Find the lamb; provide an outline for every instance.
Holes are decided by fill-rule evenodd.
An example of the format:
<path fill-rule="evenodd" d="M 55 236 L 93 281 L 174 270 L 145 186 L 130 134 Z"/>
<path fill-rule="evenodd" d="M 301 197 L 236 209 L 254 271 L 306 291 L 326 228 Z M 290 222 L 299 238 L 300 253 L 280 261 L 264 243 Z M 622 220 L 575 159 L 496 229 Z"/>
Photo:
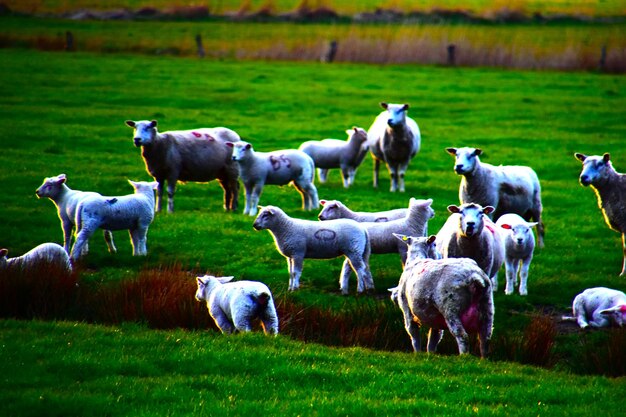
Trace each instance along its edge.
<path fill-rule="evenodd" d="M 492 281 L 493 290 L 496 291 L 498 286 L 497 275 L 504 261 L 505 256 L 502 238 L 495 225 L 487 216 L 495 210 L 492 206 L 483 207 L 473 203 L 459 206 L 451 205 L 447 209 L 452 213 L 438 233 L 436 245 L 443 258 L 457 258 L 466 257 L 474 259 Z"/>
<path fill-rule="evenodd" d="M 455 172 L 462 177 L 459 190 L 459 196 L 461 204 L 474 203 L 484 206 L 492 206 L 496 208 L 491 217 L 495 221 L 504 213 L 515 213 L 527 220 L 533 219 L 537 224 L 538 243 L 540 248 L 544 246 L 544 226 L 541 220 L 542 206 L 540 185 L 536 172 L 529 167 L 523 166 L 495 166 L 479 161 L 482 150 L 478 148 L 454 148 L 450 147 L 445 150 L 455 157 Z"/>
<path fill-rule="evenodd" d="M 358 222 L 386 222 L 405 218 L 408 212 L 408 208 L 402 208 L 378 212 L 355 212 L 351 210 L 340 201 L 336 200 L 320 200 L 320 203 L 323 207 L 318 216 L 318 219 L 322 221 L 342 218 L 346 218 L 354 220 Z"/>
<path fill-rule="evenodd" d="M 408 246 L 408 257 L 406 267 L 400 278 L 398 286 L 390 289 L 392 300 L 397 303 L 403 312 L 405 328 L 411 339 L 414 352 L 421 351 L 420 327 L 425 326 L 429 327 L 427 352 L 435 352 L 445 329 L 449 330 L 456 339 L 460 355 L 469 353 L 469 342 L 468 333 L 478 333 L 481 357 L 487 357 L 493 328 L 494 306 L 490 279 L 474 260 L 466 258 L 429 259 L 429 255 L 435 251 L 435 236 L 425 237 L 412 237 L 404 235 L 394 235 Z"/>
<path fill-rule="evenodd" d="M 61 225 L 64 237 L 64 242 L 63 246 L 68 254 L 70 253 L 71 240 L 72 232 L 75 226 L 76 209 L 80 201 L 88 197 L 101 195 L 94 192 L 86 192 L 70 189 L 66 184 L 67 177 L 64 173 L 53 177 L 45 178 L 41 186 L 35 191 L 38 198 L 48 197 L 57 207 L 58 215 L 61 221 Z M 116 249 L 111 231 L 104 229 L 104 237 L 110 253 L 116 253 Z M 83 250 L 83 256 L 88 252 L 88 246 L 86 243 Z"/>
<path fill-rule="evenodd" d="M 253 320 L 260 319 L 265 334 L 277 335 L 279 330 L 279 324 L 272 294 L 268 287 L 261 282 L 247 281 L 229 282 L 235 277 L 217 277 L 209 275 L 196 278 L 198 287 L 195 297 L 198 301 L 206 301 L 209 313 L 222 333 L 231 335 L 234 331 L 247 332 L 252 330 Z"/>
<path fill-rule="evenodd" d="M 609 228 L 617 232 L 622 234 L 623 256 L 623 265 L 620 276 L 626 276 L 626 174 L 618 173 L 613 167 L 611 162 L 609 153 L 604 153 L 603 156 L 589 156 L 575 152 L 575 157 L 584 164 L 579 179 L 582 186 L 590 186 L 596 194 L 599 207 Z"/>
<path fill-rule="evenodd" d="M 158 186 L 158 182 L 134 182 L 129 180 L 136 193 L 123 196 L 113 197 L 92 196 L 80 201 L 76 211 L 76 240 L 70 254 L 72 260 L 77 260 L 83 253 L 83 248 L 87 243 L 92 234 L 99 228 L 110 230 L 129 230 L 133 251 L 133 256 L 147 255 L 146 241 L 148 229 L 154 217 L 155 209 L 154 191 Z"/>
<path fill-rule="evenodd" d="M 61 246 L 55 243 L 45 243 L 37 246 L 21 256 L 7 259 L 8 249 L 0 249 L 0 271 L 7 272 L 38 273 L 53 270 L 57 270 L 68 275 L 72 274 L 72 266 L 67 251 Z"/>
<path fill-rule="evenodd" d="M 604 287 L 597 287 L 587 289 L 574 298 L 572 306 L 574 317 L 564 315 L 563 320 L 576 321 L 583 330 L 590 327 L 596 328 L 607 327 L 613 325 L 621 327 L 626 324 L 626 295 L 624 292 Z"/>
<path fill-rule="evenodd" d="M 255 152 L 251 144 L 244 141 L 226 144 L 233 149 L 231 158 L 238 163 L 240 175 L 245 188 L 246 198 L 246 206 L 243 213 L 252 216 L 256 215 L 259 199 L 265 184 L 276 185 L 284 185 L 292 183 L 302 196 L 304 210 L 312 210 L 317 208 L 319 204 L 317 190 L 314 184 L 315 167 L 313 159 L 304 152 L 297 150 L 282 150 L 270 152 Z"/>
<path fill-rule="evenodd" d="M 520 278 L 519 293 L 524 296 L 528 294 L 527 287 L 528 270 L 533 257 L 533 253 L 535 246 L 535 238 L 532 232 L 531 228 L 537 226 L 536 222 L 527 222 L 517 214 L 508 213 L 502 216 L 497 220 L 496 225 L 501 229 L 500 231 L 503 238 L 505 251 L 506 279 L 506 283 L 505 294 L 509 295 L 513 293 L 517 280 L 518 272 Z"/>
<path fill-rule="evenodd" d="M 383 102 L 379 104 L 386 110 L 379 114 L 369 129 L 367 146 L 374 160 L 374 172 L 373 183 L 374 187 L 378 188 L 379 169 L 381 161 L 386 164 L 391 177 L 391 192 L 399 191 L 404 193 L 405 189 L 404 177 L 410 161 L 420 151 L 421 139 L 420 131 L 416 122 L 406 114 L 410 104 L 390 104 Z"/>
<path fill-rule="evenodd" d="M 371 250 L 369 237 L 366 228 L 359 223 L 349 219 L 339 219 L 322 222 L 304 220 L 291 218 L 278 207 L 266 206 L 261 209 L 253 225 L 254 229 L 259 230 L 267 229 L 273 236 L 277 250 L 287 259 L 290 278 L 289 283 L 289 290 L 294 291 L 298 289 L 304 258 L 323 259 L 337 258 L 342 255 L 346 257 L 342 270 L 339 283 L 342 294 L 348 294 L 348 283 L 350 272 L 348 265 L 353 269 L 357 276 L 357 292 L 361 293 L 366 290 L 374 290 L 374 283 L 369 268 L 369 259 Z"/>
<path fill-rule="evenodd" d="M 231 149 L 225 146 L 225 142 L 236 142 L 241 139 L 236 132 L 225 127 L 203 128 L 193 130 L 158 132 L 156 120 L 148 121 L 135 121 L 127 120 L 125 124 L 134 129 L 134 146 L 142 148 L 142 155 L 147 171 L 158 183 L 156 206 L 157 213 L 162 210 L 164 186 L 167 180 L 168 212 L 174 212 L 174 195 L 178 181 L 206 182 L 217 179 L 224 191 L 224 210 L 237 211 L 239 186 L 237 165 L 231 161 Z"/>
<path fill-rule="evenodd" d="M 303 143 L 299 148 L 299 150 L 309 155 L 313 160 L 317 169 L 320 182 L 325 184 L 329 169 L 340 168 L 341 170 L 344 188 L 349 188 L 354 182 L 355 175 L 358 167 L 364 158 L 359 158 L 362 145 L 367 142 L 367 132 L 363 129 L 354 126 L 352 129 L 346 130 L 348 137 L 347 141 L 335 139 L 325 139 L 321 141 L 308 141 Z"/>

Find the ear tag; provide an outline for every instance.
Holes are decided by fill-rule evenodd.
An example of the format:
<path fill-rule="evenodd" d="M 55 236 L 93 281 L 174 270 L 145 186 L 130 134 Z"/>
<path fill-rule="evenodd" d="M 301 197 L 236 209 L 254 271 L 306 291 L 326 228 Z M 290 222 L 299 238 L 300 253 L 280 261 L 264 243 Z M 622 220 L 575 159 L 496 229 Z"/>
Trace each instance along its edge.
<path fill-rule="evenodd" d="M 403 236 L 402 239 L 403 241 L 407 241 L 408 239 L 408 237 L 407 236 Z"/>

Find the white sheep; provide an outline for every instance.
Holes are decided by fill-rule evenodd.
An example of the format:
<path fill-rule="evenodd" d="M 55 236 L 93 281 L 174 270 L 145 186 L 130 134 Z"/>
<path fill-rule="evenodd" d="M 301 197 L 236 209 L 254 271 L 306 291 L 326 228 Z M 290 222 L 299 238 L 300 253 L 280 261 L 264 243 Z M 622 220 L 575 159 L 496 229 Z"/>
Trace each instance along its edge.
<path fill-rule="evenodd" d="M 270 152 L 255 152 L 251 144 L 244 141 L 227 144 L 233 148 L 232 159 L 238 163 L 240 176 L 245 188 L 246 198 L 246 206 L 243 213 L 252 216 L 256 215 L 259 201 L 264 185 L 286 185 L 292 183 L 302 196 L 304 210 L 312 210 L 317 208 L 319 204 L 317 190 L 314 184 L 315 167 L 314 162 L 306 153 L 293 149 L 281 150 Z"/>
<path fill-rule="evenodd" d="M 416 122 L 405 114 L 410 106 L 406 104 L 390 104 L 382 102 L 380 104 L 385 110 L 379 114 L 369 129 L 367 146 L 374 160 L 374 172 L 373 183 L 374 187 L 378 187 L 379 169 L 382 161 L 386 164 L 391 177 L 391 184 L 390 191 L 394 192 L 398 190 L 403 193 L 405 189 L 404 177 L 410 161 L 420 151 L 421 139 L 420 131 Z"/>
<path fill-rule="evenodd" d="M 609 228 L 622 234 L 623 256 L 623 265 L 620 276 L 626 276 L 626 174 L 619 173 L 614 169 L 610 160 L 610 154 L 606 153 L 601 156 L 588 156 L 576 152 L 575 157 L 584 164 L 579 179 L 582 186 L 589 186 L 595 191 L 598 201 L 598 205 Z"/>
<path fill-rule="evenodd" d="M 92 196 L 80 201 L 76 211 L 76 240 L 70 254 L 71 258 L 75 260 L 82 256 L 82 249 L 94 232 L 99 228 L 109 230 L 129 230 L 134 256 L 147 255 L 146 244 L 148 229 L 153 220 L 155 211 L 155 203 L 154 190 L 158 187 L 158 182 L 134 182 L 129 180 L 136 193 L 117 197 Z"/>
<path fill-rule="evenodd" d="M 277 335 L 279 331 L 279 323 L 271 291 L 264 283 L 252 281 L 229 282 L 235 277 L 216 277 L 209 275 L 197 277 L 197 291 L 195 297 L 198 301 L 206 301 L 209 313 L 223 334 L 230 334 L 235 331 L 248 332 L 252 330 L 252 326 L 255 320 L 260 319 L 265 334 Z"/>
<path fill-rule="evenodd" d="M 320 200 L 320 203 L 323 207 L 318 216 L 318 220 L 329 220 L 342 218 L 346 218 L 354 220 L 358 222 L 385 222 L 405 218 L 408 211 L 408 208 L 401 208 L 377 212 L 356 212 L 351 210 L 340 201 L 336 200 Z"/>
<path fill-rule="evenodd" d="M 540 183 L 534 170 L 526 166 L 496 166 L 481 162 L 478 156 L 482 154 L 482 149 L 465 147 L 466 148 L 446 148 L 447 153 L 455 157 L 454 171 L 462 177 L 459 189 L 460 204 L 473 203 L 496 208 L 491 217 L 495 220 L 505 213 L 515 213 L 527 220 L 533 219 L 537 224 L 538 243 L 540 247 L 544 247 L 544 226 L 541 220 L 542 208 Z"/>
<path fill-rule="evenodd" d="M 340 219 L 321 222 L 291 218 L 278 207 L 266 206 L 261 209 L 253 225 L 254 229 L 259 230 L 267 229 L 273 236 L 277 250 L 287 259 L 290 278 L 289 283 L 289 290 L 294 291 L 298 289 L 304 258 L 321 259 L 336 258 L 342 255 L 346 257 L 340 278 L 340 289 L 343 295 L 348 293 L 348 283 L 351 267 L 357 275 L 357 292 L 361 293 L 366 290 L 374 290 L 374 283 L 369 268 L 369 259 L 371 251 L 370 243 L 367 231 L 361 224 L 349 219 Z"/>
<path fill-rule="evenodd" d="M 504 261 L 505 256 L 502 238 L 496 226 L 487 216 L 495 209 L 491 206 L 484 207 L 472 203 L 459 206 L 451 205 L 447 209 L 452 213 L 438 233 L 436 246 L 443 258 L 457 258 L 466 257 L 475 260 L 484 272 L 491 278 L 493 290 L 496 291 L 498 286 L 497 275 Z"/>
<path fill-rule="evenodd" d="M 75 226 L 76 209 L 78 205 L 84 198 L 92 196 L 100 196 L 100 194 L 93 192 L 87 192 L 70 189 L 66 184 L 67 177 L 64 173 L 53 177 L 45 178 L 41 186 L 35 191 L 38 198 L 48 197 L 54 203 L 57 209 L 64 237 L 64 247 L 67 253 L 70 254 L 72 232 Z M 104 237 L 110 253 L 115 253 L 116 249 L 111 231 L 104 229 Z M 86 255 L 89 246 L 85 244 L 82 255 Z"/>
<path fill-rule="evenodd" d="M 325 184 L 329 169 L 340 168 L 341 170 L 344 188 L 349 188 L 354 182 L 355 175 L 358 167 L 362 161 L 360 157 L 361 149 L 362 145 L 367 142 L 367 132 L 363 129 L 354 126 L 352 129 L 346 130 L 348 137 L 346 141 L 335 139 L 326 139 L 319 141 L 308 141 L 303 143 L 299 148 L 299 150 L 309 155 L 313 160 L 317 169 L 320 182 Z"/>
<path fill-rule="evenodd" d="M 597 287 L 587 289 L 575 297 L 572 304 L 573 317 L 564 315 L 563 320 L 576 321 L 580 327 L 584 329 L 590 326 L 594 328 L 608 327 L 614 325 L 621 327 L 626 324 L 626 295 L 624 292 L 604 287 Z"/>
<path fill-rule="evenodd" d="M 60 245 L 53 243 L 45 243 L 37 246 L 21 256 L 7 259 L 8 249 L 0 249 L 0 271 L 7 272 L 34 273 L 42 273 L 48 271 L 57 271 L 68 274 L 72 274 L 72 266 L 67 251 Z"/>
<path fill-rule="evenodd" d="M 167 180 L 168 212 L 174 212 L 174 195 L 178 181 L 206 182 L 217 179 L 224 191 L 224 209 L 233 211 L 237 210 L 239 189 L 238 174 L 238 167 L 231 159 L 231 149 L 224 144 L 228 142 L 236 142 L 241 139 L 236 132 L 224 127 L 202 128 L 192 130 L 157 132 L 157 120 L 147 121 L 133 121 L 129 120 L 125 123 L 134 130 L 133 138 L 135 146 L 142 148 L 142 155 L 147 171 L 158 183 L 156 206 L 156 211 L 160 212 L 162 208 L 164 187 Z"/>
<path fill-rule="evenodd" d="M 494 306 L 490 279 L 477 264 L 474 260 L 466 258 L 428 259 L 435 250 L 435 236 L 425 237 L 413 237 L 402 235 L 395 235 L 398 239 L 408 246 L 409 253 L 406 266 L 401 276 L 397 287 L 390 289 L 392 300 L 398 304 L 403 312 L 405 328 L 411 338 L 414 352 L 421 351 L 420 334 L 420 327 L 424 326 L 429 327 L 427 352 L 435 352 L 445 329 L 449 330 L 456 340 L 460 354 L 469 353 L 469 340 L 468 333 L 478 333 L 481 357 L 485 357 L 488 353 L 493 328 Z"/>
<path fill-rule="evenodd" d="M 502 216 L 497 220 L 496 225 L 501 228 L 500 232 L 502 236 L 505 250 L 506 282 L 505 294 L 509 295 L 513 293 L 517 282 L 518 273 L 520 280 L 519 291 L 520 295 L 528 295 L 527 283 L 529 267 L 532 260 L 535 246 L 535 238 L 531 229 L 538 224 L 535 222 L 526 222 L 520 215 L 509 213 Z"/>

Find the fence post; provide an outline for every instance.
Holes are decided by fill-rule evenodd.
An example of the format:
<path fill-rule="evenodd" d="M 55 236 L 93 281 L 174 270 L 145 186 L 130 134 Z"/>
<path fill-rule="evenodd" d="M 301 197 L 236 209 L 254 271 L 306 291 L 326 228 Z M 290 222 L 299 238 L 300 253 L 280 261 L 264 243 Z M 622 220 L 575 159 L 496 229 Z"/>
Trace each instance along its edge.
<path fill-rule="evenodd" d="M 606 63 L 607 49 L 606 45 L 603 45 L 601 51 L 601 56 L 599 62 L 599 71 L 601 72 L 605 72 L 606 68 Z"/>
<path fill-rule="evenodd" d="M 205 51 L 203 47 L 201 36 L 199 33 L 198 35 L 196 35 L 195 39 L 197 46 L 197 53 L 200 58 L 204 58 L 205 54 Z"/>
<path fill-rule="evenodd" d="M 453 44 L 449 44 L 447 47 L 447 62 L 449 66 L 454 66 L 455 64 L 455 58 L 456 46 Z"/>
<path fill-rule="evenodd" d="M 338 47 L 338 42 L 335 40 L 333 40 L 329 43 L 328 47 L 321 57 L 321 62 L 333 63 Z"/>
<path fill-rule="evenodd" d="M 65 48 L 64 46 L 65 51 L 74 51 L 74 37 L 71 31 L 66 31 L 65 34 Z"/>

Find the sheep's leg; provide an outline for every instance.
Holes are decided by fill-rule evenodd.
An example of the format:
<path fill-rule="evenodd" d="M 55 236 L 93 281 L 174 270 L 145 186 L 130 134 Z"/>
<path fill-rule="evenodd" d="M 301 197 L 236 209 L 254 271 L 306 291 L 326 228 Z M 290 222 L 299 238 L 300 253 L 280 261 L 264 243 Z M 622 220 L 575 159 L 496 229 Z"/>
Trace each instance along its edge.
<path fill-rule="evenodd" d="M 489 352 L 489 346 L 493 328 L 493 310 L 494 312 L 493 303 L 493 298 L 488 294 L 483 294 L 483 300 L 480 301 L 478 306 L 480 319 L 478 333 L 481 357 L 485 358 Z"/>
<path fill-rule="evenodd" d="M 303 266 L 303 258 L 297 257 L 299 258 L 288 258 L 289 274 L 290 274 L 289 291 L 296 291 L 299 287 L 299 280 L 302 272 Z"/>
<path fill-rule="evenodd" d="M 266 308 L 262 316 L 261 320 L 263 325 L 264 333 L 269 334 L 277 335 L 279 331 L 279 324 L 277 314 L 275 309 L 271 301 Z"/>
<path fill-rule="evenodd" d="M 586 328 L 590 325 L 587 321 L 585 304 L 583 299 L 579 294 L 574 300 L 572 308 L 573 309 L 573 313 L 580 328 Z"/>
<path fill-rule="evenodd" d="M 505 295 L 509 295 L 513 293 L 515 289 L 515 284 L 518 267 L 519 261 L 520 260 L 507 258 L 505 261 L 506 273 L 505 271 L 506 276 L 506 280 Z"/>
<path fill-rule="evenodd" d="M 344 188 L 348 188 L 351 184 L 351 172 L 350 168 L 346 167 L 342 167 L 341 170 L 342 179 Z"/>
<path fill-rule="evenodd" d="M 352 168 L 348 168 L 348 185 L 346 188 L 353 185 L 354 183 L 356 172 L 356 168 L 350 167 Z"/>
<path fill-rule="evenodd" d="M 171 213 L 174 211 L 174 197 L 176 186 L 177 180 L 173 180 L 171 178 L 168 182 L 167 188 L 168 196 L 168 212 Z"/>
<path fill-rule="evenodd" d="M 318 176 L 320 183 L 326 183 L 329 170 L 330 169 L 325 169 L 319 168 L 317 169 L 318 173 Z"/>
<path fill-rule="evenodd" d="M 597 309 L 599 310 L 594 311 L 592 315 L 592 319 L 590 320 L 588 324 L 593 327 L 597 328 L 606 327 L 610 326 L 611 323 L 609 319 L 608 319 L 603 315 L 598 312 L 601 310 Z"/>
<path fill-rule="evenodd" d="M 158 184 L 157 188 L 156 203 L 156 211 L 159 212 L 162 210 L 163 199 L 163 195 L 165 183 L 165 179 L 157 179 Z"/>
<path fill-rule="evenodd" d="M 402 292 L 398 297 L 398 303 L 403 313 L 404 323 L 405 329 L 410 336 L 412 345 L 414 352 L 418 352 L 421 351 L 420 328 L 418 324 L 415 320 L 413 315 L 408 305 L 408 302 L 405 295 Z"/>
<path fill-rule="evenodd" d="M 131 241 L 133 248 L 133 256 L 142 256 L 147 255 L 147 249 L 146 244 L 147 238 L 148 226 L 141 225 L 136 229 L 128 231 L 131 237 Z"/>
<path fill-rule="evenodd" d="M 240 332 L 249 332 L 253 330 L 250 323 L 250 317 L 246 314 L 249 312 L 239 311 L 235 311 L 233 314 L 233 323 L 236 330 Z"/>
<path fill-rule="evenodd" d="M 349 256 L 348 260 L 352 268 L 357 276 L 357 285 L 361 284 L 362 288 L 362 291 L 356 290 L 360 293 L 363 291 L 372 290 L 374 289 L 374 284 L 373 280 L 367 261 L 358 256 Z"/>
<path fill-rule="evenodd" d="M 494 293 L 497 292 L 498 286 L 498 274 L 497 270 L 491 278 L 490 276 L 490 279 L 492 283 L 492 289 Z"/>
<path fill-rule="evenodd" d="M 68 254 L 70 253 L 71 239 L 73 225 L 71 221 L 68 219 L 66 220 L 62 220 L 62 228 L 64 236 L 64 245 L 63 245 L 65 250 Z"/>
<path fill-rule="evenodd" d="M 114 243 L 112 232 L 109 230 L 104 230 L 104 237 L 106 244 L 107 244 L 109 253 L 115 253 L 118 251 L 117 250 Z"/>
<path fill-rule="evenodd" d="M 311 210 L 316 209 L 319 205 L 317 190 L 314 184 L 306 180 L 302 181 L 294 181 L 294 187 L 298 190 L 302 197 L 304 210 Z"/>
<path fill-rule="evenodd" d="M 626 235 L 624 234 L 622 234 L 623 254 L 623 266 L 620 276 L 625 276 L 626 274 Z"/>
<path fill-rule="evenodd" d="M 520 295 L 524 295 L 524 296 L 528 294 L 527 289 L 527 285 L 528 273 L 530 265 L 532 259 L 532 255 L 526 258 L 521 261 L 520 270 L 520 282 L 519 291 Z"/>
<path fill-rule="evenodd" d="M 244 185 L 245 189 L 245 207 L 243 212 L 244 216 L 250 214 L 250 211 L 252 200 L 253 184 L 246 184 Z"/>
<path fill-rule="evenodd" d="M 75 242 L 71 251 L 70 255 L 71 259 L 75 261 L 83 255 L 83 250 L 92 234 L 94 233 L 96 228 L 94 228 L 83 225 L 80 231 L 78 231 L 75 238 Z"/>
<path fill-rule="evenodd" d="M 428 333 L 427 352 L 432 353 L 436 352 L 437 347 L 442 338 L 444 332 L 445 331 L 440 329 L 438 330 L 431 328 Z"/>
<path fill-rule="evenodd" d="M 396 167 L 392 167 L 392 166 L 388 164 L 388 168 L 389 170 L 391 183 L 390 188 L 390 192 L 394 192 L 398 190 L 398 172 Z"/>
<path fill-rule="evenodd" d="M 541 219 L 542 205 L 539 192 L 537 190 L 533 197 L 533 206 L 530 210 L 530 213 L 533 219 L 538 223 L 536 227 L 537 231 L 537 242 L 539 247 L 542 248 L 544 247 L 544 240 L 545 230 L 544 225 Z"/>
<path fill-rule="evenodd" d="M 450 317 L 446 318 L 446 323 L 450 332 L 456 339 L 459 350 L 459 354 L 465 354 L 469 353 L 469 337 L 462 325 L 460 318 L 455 315 Z"/>
<path fill-rule="evenodd" d="M 237 165 L 234 165 L 230 168 L 226 168 L 222 174 L 218 177 L 218 181 L 224 192 L 224 209 L 227 211 L 236 211 L 238 207 L 239 181 L 239 173 Z"/>
<path fill-rule="evenodd" d="M 373 181 L 373 186 L 374 188 L 378 188 L 379 182 L 379 174 L 380 164 L 380 160 L 376 158 L 374 158 L 374 162 Z"/>
<path fill-rule="evenodd" d="M 225 334 L 232 334 L 235 329 L 233 325 L 223 312 L 211 311 L 210 313 L 221 332 Z"/>
<path fill-rule="evenodd" d="M 135 230 L 129 230 L 129 234 L 133 251 L 131 255 L 136 256 L 141 255 L 141 243 L 139 234 L 137 229 L 133 229 Z"/>
<path fill-rule="evenodd" d="M 249 202 L 248 214 L 251 216 L 255 216 L 258 211 L 258 205 L 263 188 L 264 184 L 256 184 L 252 189 L 250 195 Z"/>
<path fill-rule="evenodd" d="M 352 270 L 352 268 L 348 258 L 346 258 L 343 263 L 339 282 L 340 290 L 343 295 L 348 295 L 349 291 L 349 280 Z M 360 293 L 364 291 L 363 283 L 361 277 L 357 276 L 357 292 Z"/>

